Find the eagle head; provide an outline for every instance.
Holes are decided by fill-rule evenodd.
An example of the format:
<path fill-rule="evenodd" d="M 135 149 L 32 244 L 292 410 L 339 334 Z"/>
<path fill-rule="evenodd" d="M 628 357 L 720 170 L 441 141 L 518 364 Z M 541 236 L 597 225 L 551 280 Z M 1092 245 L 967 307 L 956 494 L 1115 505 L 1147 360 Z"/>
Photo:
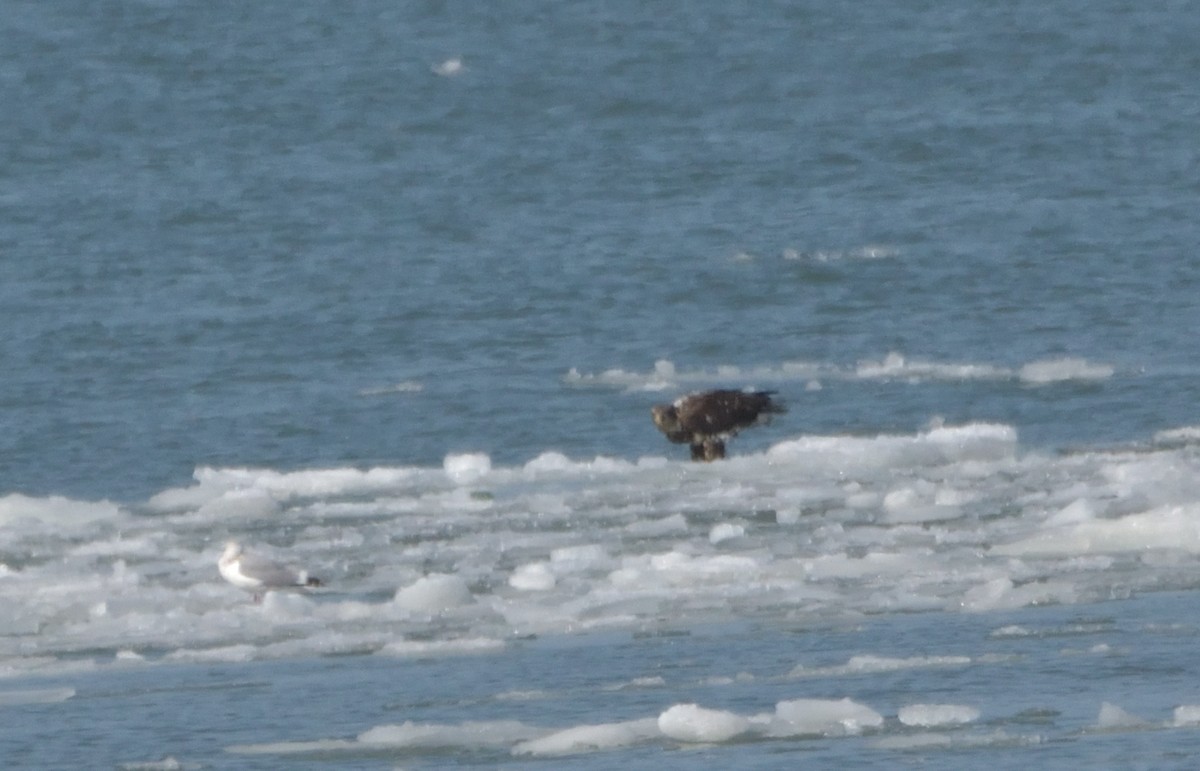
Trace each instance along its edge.
<path fill-rule="evenodd" d="M 651 410 L 654 423 L 659 429 L 665 433 L 671 433 L 679 431 L 681 428 L 676 408 L 672 405 L 654 405 Z"/>
<path fill-rule="evenodd" d="M 692 441 L 692 434 L 683 428 L 676 405 L 656 405 L 652 407 L 652 417 L 656 426 L 667 438 L 671 443 L 688 443 Z"/>

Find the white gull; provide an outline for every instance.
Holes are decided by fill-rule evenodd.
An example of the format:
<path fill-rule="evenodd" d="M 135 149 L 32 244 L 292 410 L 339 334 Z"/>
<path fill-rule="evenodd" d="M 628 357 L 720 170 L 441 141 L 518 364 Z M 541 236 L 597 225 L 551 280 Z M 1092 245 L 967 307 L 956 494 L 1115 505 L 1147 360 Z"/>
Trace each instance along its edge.
<path fill-rule="evenodd" d="M 299 570 L 280 564 L 260 555 L 248 553 L 236 541 L 231 541 L 226 544 L 224 551 L 218 561 L 218 568 L 223 578 L 235 586 L 254 592 L 257 600 L 260 592 L 276 589 L 318 587 L 323 585 L 321 580 L 308 574 L 306 570 Z"/>

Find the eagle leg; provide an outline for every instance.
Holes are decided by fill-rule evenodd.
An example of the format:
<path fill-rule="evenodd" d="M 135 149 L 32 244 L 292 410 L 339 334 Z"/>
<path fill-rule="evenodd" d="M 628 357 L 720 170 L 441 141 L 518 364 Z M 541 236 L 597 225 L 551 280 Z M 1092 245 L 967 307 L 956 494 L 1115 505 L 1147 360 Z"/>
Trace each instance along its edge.
<path fill-rule="evenodd" d="M 709 438 L 700 443 L 691 443 L 691 460 L 709 462 L 725 458 L 725 445 L 722 440 Z"/>

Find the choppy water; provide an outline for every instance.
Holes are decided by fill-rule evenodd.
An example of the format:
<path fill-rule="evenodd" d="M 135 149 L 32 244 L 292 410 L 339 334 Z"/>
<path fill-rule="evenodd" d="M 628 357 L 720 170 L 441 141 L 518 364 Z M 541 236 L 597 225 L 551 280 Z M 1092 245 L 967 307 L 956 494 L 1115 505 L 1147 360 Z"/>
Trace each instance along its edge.
<path fill-rule="evenodd" d="M 15 727 L 0 743 L 10 765 L 281 767 L 296 761 L 366 767 L 555 763 L 778 766 L 798 762 L 1073 767 L 1090 760 L 1188 766 L 1196 751 L 1192 615 L 1200 549 L 1198 162 L 1200 20 L 1187 5 L 1060 1 L 1004 5 L 696 3 L 685 7 L 355 3 L 351 4 L 18 3 L 0 21 L 1 99 L 0 201 L 0 708 Z M 693 466 L 651 426 L 649 405 L 710 385 L 776 389 L 792 411 L 732 441 L 728 463 Z M 313 595 L 269 594 L 260 606 L 218 578 L 214 560 L 231 536 L 312 569 L 329 587 Z"/>

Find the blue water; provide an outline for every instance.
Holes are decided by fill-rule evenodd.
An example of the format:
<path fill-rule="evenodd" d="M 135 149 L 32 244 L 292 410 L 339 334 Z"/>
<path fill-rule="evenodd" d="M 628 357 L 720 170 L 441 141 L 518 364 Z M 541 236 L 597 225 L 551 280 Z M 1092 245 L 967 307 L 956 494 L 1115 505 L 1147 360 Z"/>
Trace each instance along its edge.
<path fill-rule="evenodd" d="M 1183 5 L 1061 2 L 974 6 L 721 3 L 665 9 L 624 2 L 590 8 L 432 3 L 279 4 L 33 3 L 17 5 L 4 23 L 0 83 L 5 104 L 0 192 L 3 326 L 0 469 L 4 489 L 138 499 L 174 483 L 202 464 L 296 467 L 341 463 L 437 463 L 449 449 L 477 449 L 514 462 L 550 445 L 569 453 L 635 455 L 658 447 L 641 399 L 564 389 L 567 369 L 648 368 L 660 357 L 694 368 L 801 360 L 846 363 L 887 354 L 1012 365 L 1067 354 L 1111 363 L 1120 373 L 1106 388 L 1044 404 L 1024 393 L 877 392 L 800 396 L 798 424 L 819 429 L 917 425 L 933 413 L 1012 420 L 1048 443 L 1135 438 L 1186 419 L 1196 402 L 1197 220 L 1198 23 Z M 360 393 L 410 380 L 424 385 L 419 395 L 369 398 Z M 893 257 L 819 261 L 805 255 L 850 254 L 878 244 Z M 462 75 L 439 78 L 430 68 L 462 56 Z"/>
<path fill-rule="evenodd" d="M 319 469 L 441 466 L 448 453 L 485 452 L 496 467 L 518 466 L 550 450 L 575 458 L 679 457 L 650 424 L 648 406 L 701 385 L 772 387 L 792 408 L 785 420 L 738 438 L 731 452 L 751 456 L 794 436 L 907 434 L 937 423 L 993 422 L 1016 428 L 1023 450 L 1054 454 L 1147 446 L 1158 433 L 1200 424 L 1200 218 L 1200 18 L 1190 4 L 1068 0 L 952 3 L 698 2 L 666 6 L 621 0 L 599 4 L 422 2 L 271 3 L 49 0 L 6 4 L 0 32 L 0 495 L 115 502 L 136 512 L 160 491 L 189 486 L 195 468 Z M 14 536 L 0 540 L 0 566 L 50 559 Z M 362 676 L 352 658 L 327 665 L 329 683 Z M 263 725 L 221 745 L 288 738 Z M 389 720 L 376 714 L 361 724 L 301 738 L 348 736 Z M 148 740 L 123 762 L 172 754 Z M 1027 368 L 1048 362 L 1067 374 L 1040 381 Z M 500 661 L 498 678 L 520 680 L 523 664 Z M 305 676 L 321 680 L 324 663 L 304 658 Z M 880 376 L 863 372 L 886 361 L 903 364 Z M 30 749 L 30 766 L 59 762 Z M 660 361 L 679 377 L 656 383 Z M 774 744 L 752 762 L 770 768 Z M 779 699 L 764 693 L 750 713 Z"/>
<path fill-rule="evenodd" d="M 1028 610 L 985 617 L 932 614 L 919 634 L 903 615 L 848 625 L 721 626 L 640 638 L 617 634 L 523 643 L 496 657 L 401 662 L 348 658 L 254 665 L 178 667 L 164 673 L 76 678 L 77 695 L 66 703 L 5 709 L 7 733 L 0 746 L 11 767 L 121 767 L 167 759 L 162 767 L 272 768 L 303 767 L 355 768 L 538 767 L 616 768 L 621 766 L 775 768 L 800 764 L 870 768 L 1039 767 L 1187 768 L 1200 751 L 1200 730 L 1169 727 L 1171 705 L 1195 700 L 1196 660 L 1177 653 L 1198 631 L 1192 622 L 1163 625 L 1160 620 L 1183 607 L 1194 611 L 1195 597 L 1161 594 L 1126 604 L 1118 618 L 1110 605 Z M 916 695 L 976 700 L 985 705 L 977 723 L 940 734 L 947 744 L 921 744 L 930 733 L 889 721 L 890 745 L 872 736 L 746 741 L 680 749 L 660 740 L 567 759 L 512 758 L 507 747 L 434 740 L 427 746 L 285 746 L 290 742 L 351 739 L 369 725 L 405 722 L 436 726 L 465 721 L 513 720 L 553 729 L 606 719 L 630 720 L 656 714 L 676 702 L 689 700 L 748 714 L 768 709 L 778 700 L 799 697 L 840 698 L 848 687 L 883 710 L 900 708 Z M 960 663 L 907 667 L 883 673 L 799 676 L 792 669 L 843 663 L 847 653 L 883 647 L 906 656 L 954 656 Z M 1096 728 L 1096 706 L 1116 699 L 1143 722 L 1136 725 Z M 1013 638 L 1003 632 L 1016 624 L 1027 632 Z M 1043 652 L 1048 644 L 1063 652 L 1049 660 Z M 265 735 L 280 748 L 255 745 Z M 1126 655 L 1125 646 L 1137 647 L 1137 659 Z"/>

